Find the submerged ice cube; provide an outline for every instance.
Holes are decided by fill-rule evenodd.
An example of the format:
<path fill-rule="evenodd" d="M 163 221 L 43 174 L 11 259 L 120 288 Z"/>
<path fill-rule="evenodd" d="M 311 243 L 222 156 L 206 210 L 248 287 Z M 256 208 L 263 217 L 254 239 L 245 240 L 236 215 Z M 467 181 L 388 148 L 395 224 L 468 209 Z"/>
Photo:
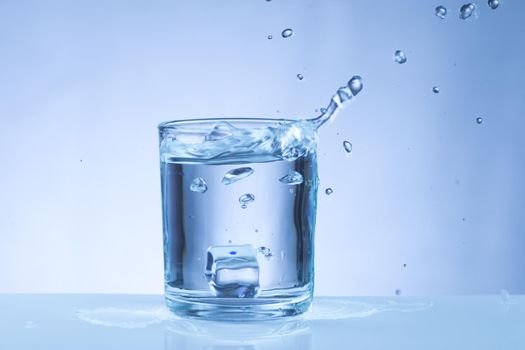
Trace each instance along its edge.
<path fill-rule="evenodd" d="M 256 248 L 249 244 L 247 245 L 212 246 L 208 248 L 205 275 L 211 289 L 218 297 L 235 298 L 248 298 L 255 297 L 259 288 L 259 268 L 257 260 L 257 252 Z"/>

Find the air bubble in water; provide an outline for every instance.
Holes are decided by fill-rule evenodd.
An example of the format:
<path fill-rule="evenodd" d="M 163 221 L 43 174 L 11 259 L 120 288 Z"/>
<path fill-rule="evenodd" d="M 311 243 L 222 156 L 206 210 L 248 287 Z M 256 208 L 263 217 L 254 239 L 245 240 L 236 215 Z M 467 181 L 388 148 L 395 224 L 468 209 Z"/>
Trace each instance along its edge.
<path fill-rule="evenodd" d="M 190 189 L 193 192 L 203 193 L 207 191 L 208 187 L 206 182 L 203 178 L 199 177 L 197 177 L 191 182 Z"/>
<path fill-rule="evenodd" d="M 285 29 L 284 29 L 281 34 L 283 38 L 287 38 L 293 35 L 293 30 L 289 28 Z"/>
<path fill-rule="evenodd" d="M 363 82 L 361 77 L 357 75 L 355 76 L 354 76 L 349 80 L 348 85 L 353 95 L 356 96 L 363 88 Z"/>
<path fill-rule="evenodd" d="M 483 118 L 481 117 L 477 117 L 476 120 L 477 125 L 478 124 L 482 124 L 483 122 Z"/>
<path fill-rule="evenodd" d="M 254 170 L 250 167 L 242 167 L 240 168 L 232 169 L 225 174 L 222 180 L 222 184 L 229 185 L 233 183 L 241 180 L 253 174 Z"/>
<path fill-rule="evenodd" d="M 249 193 L 242 195 L 239 199 L 239 203 L 241 204 L 241 208 L 246 209 L 248 204 L 252 203 L 255 199 L 254 195 L 250 193 Z"/>
<path fill-rule="evenodd" d="M 343 144 L 343 146 L 346 152 L 349 153 L 352 151 L 352 144 L 348 141 L 344 141 Z"/>
<path fill-rule="evenodd" d="M 440 5 L 435 8 L 435 15 L 440 18 L 443 19 L 446 17 L 447 13 L 447 9 L 443 6 Z"/>
<path fill-rule="evenodd" d="M 472 3 L 467 3 L 469 4 L 465 4 L 460 7 L 459 16 L 459 18 L 464 20 L 472 16 L 476 8 L 476 5 Z"/>
<path fill-rule="evenodd" d="M 301 74 L 297 74 L 297 79 L 299 80 L 303 80 L 304 78 L 305 77 Z"/>
<path fill-rule="evenodd" d="M 273 257 L 273 253 L 272 255 L 270 248 L 263 246 L 260 247 L 256 250 L 261 254 L 268 260 L 269 260 Z"/>
<path fill-rule="evenodd" d="M 291 170 L 288 174 L 284 176 L 279 179 L 280 182 L 289 185 L 297 185 L 302 183 L 303 181 L 303 177 L 300 173 L 296 171 Z"/>
<path fill-rule="evenodd" d="M 439 87 L 435 86 L 432 88 L 432 91 L 436 94 L 438 94 L 440 91 Z"/>
<path fill-rule="evenodd" d="M 498 8 L 499 4 L 499 0 L 488 0 L 488 4 L 491 9 L 495 9 Z"/>
<path fill-rule="evenodd" d="M 395 62 L 400 64 L 404 64 L 407 60 L 406 56 L 402 50 L 396 50 L 394 53 L 394 60 Z"/>
<path fill-rule="evenodd" d="M 325 194 L 327 195 L 331 195 L 333 193 L 333 189 L 331 188 L 326 188 L 325 190 Z"/>

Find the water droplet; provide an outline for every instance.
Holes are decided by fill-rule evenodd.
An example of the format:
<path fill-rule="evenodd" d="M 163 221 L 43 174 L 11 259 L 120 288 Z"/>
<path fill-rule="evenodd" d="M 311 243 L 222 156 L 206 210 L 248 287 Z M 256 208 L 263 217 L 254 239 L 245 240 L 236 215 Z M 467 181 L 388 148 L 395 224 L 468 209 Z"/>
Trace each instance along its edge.
<path fill-rule="evenodd" d="M 401 289 L 396 289 L 395 292 L 396 295 L 399 296 L 403 293 L 402 292 Z"/>
<path fill-rule="evenodd" d="M 435 86 L 432 88 L 432 91 L 436 94 L 438 94 L 440 91 L 439 87 Z"/>
<path fill-rule="evenodd" d="M 246 193 L 248 194 L 243 194 L 239 199 L 239 203 L 241 204 L 241 208 L 246 209 L 248 204 L 252 203 L 255 199 L 254 195 L 250 193 Z"/>
<path fill-rule="evenodd" d="M 304 78 L 305 77 L 301 74 L 297 74 L 298 81 L 299 80 L 303 80 Z"/>
<path fill-rule="evenodd" d="M 331 195 L 333 193 L 333 189 L 331 188 L 326 188 L 325 190 L 325 194 L 327 195 Z"/>
<path fill-rule="evenodd" d="M 407 60 L 406 56 L 403 51 L 399 50 L 396 50 L 394 53 L 394 60 L 395 62 L 400 64 L 404 64 Z"/>
<path fill-rule="evenodd" d="M 260 247 L 256 250 L 261 254 L 268 260 L 269 260 L 273 257 L 273 253 L 272 255 L 270 248 L 263 246 Z"/>
<path fill-rule="evenodd" d="M 360 76 L 356 75 L 357 76 L 354 76 L 349 80 L 348 85 L 353 95 L 356 96 L 363 88 L 363 80 Z"/>
<path fill-rule="evenodd" d="M 463 216 L 462 221 L 465 222 L 466 220 L 465 216 L 464 218 Z"/>
<path fill-rule="evenodd" d="M 303 181 L 303 177 L 300 173 L 296 171 L 290 170 L 288 174 L 284 176 L 279 179 L 280 182 L 289 185 L 297 185 L 302 183 Z"/>
<path fill-rule="evenodd" d="M 232 240 L 228 240 L 228 243 L 231 244 L 232 242 Z"/>
<path fill-rule="evenodd" d="M 232 169 L 225 174 L 221 182 L 225 185 L 229 185 L 233 183 L 241 180 L 253 174 L 254 170 L 250 167 L 242 167 L 240 168 Z"/>
<path fill-rule="evenodd" d="M 255 229 L 255 232 L 258 233 L 259 231 L 259 229 Z"/>
<path fill-rule="evenodd" d="M 282 30 L 282 36 L 283 38 L 287 38 L 293 35 L 293 30 L 289 28 Z"/>
<path fill-rule="evenodd" d="M 403 263 L 403 267 L 406 268 L 407 266 L 406 262 L 404 265 Z"/>
<path fill-rule="evenodd" d="M 447 13 L 447 9 L 443 6 L 440 5 L 435 8 L 435 15 L 440 18 L 443 19 L 446 17 Z"/>
<path fill-rule="evenodd" d="M 476 5 L 472 3 L 467 3 L 469 4 L 465 4 L 460 7 L 459 16 L 460 19 L 464 20 L 472 16 L 476 8 Z"/>
<path fill-rule="evenodd" d="M 268 40 L 272 40 L 273 38 L 273 36 L 269 35 L 267 36 Z"/>
<path fill-rule="evenodd" d="M 344 141 L 343 144 L 344 148 L 347 153 L 350 153 L 352 150 L 352 144 L 348 141 Z"/>
<path fill-rule="evenodd" d="M 208 187 L 206 182 L 203 178 L 199 177 L 196 177 L 192 182 L 190 186 L 190 190 L 194 192 L 203 193 L 204 193 L 207 191 Z"/>
<path fill-rule="evenodd" d="M 483 122 L 483 118 L 481 117 L 477 117 L 476 120 L 477 125 L 478 124 L 482 124 Z"/>
<path fill-rule="evenodd" d="M 495 9 L 498 8 L 499 4 L 499 0 L 488 0 L 488 4 L 491 9 Z"/>

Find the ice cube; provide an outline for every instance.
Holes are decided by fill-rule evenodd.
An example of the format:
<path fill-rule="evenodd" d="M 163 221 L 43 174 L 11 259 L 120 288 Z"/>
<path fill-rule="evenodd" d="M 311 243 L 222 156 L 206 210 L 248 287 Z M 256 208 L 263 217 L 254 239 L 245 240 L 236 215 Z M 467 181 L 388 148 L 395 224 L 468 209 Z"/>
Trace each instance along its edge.
<path fill-rule="evenodd" d="M 205 276 L 209 283 L 210 288 L 218 297 L 233 298 L 248 298 L 255 297 L 259 289 L 259 268 L 257 258 L 257 249 L 251 245 L 229 245 L 225 246 L 212 246 L 208 248 L 207 257 L 207 263 L 205 271 Z"/>

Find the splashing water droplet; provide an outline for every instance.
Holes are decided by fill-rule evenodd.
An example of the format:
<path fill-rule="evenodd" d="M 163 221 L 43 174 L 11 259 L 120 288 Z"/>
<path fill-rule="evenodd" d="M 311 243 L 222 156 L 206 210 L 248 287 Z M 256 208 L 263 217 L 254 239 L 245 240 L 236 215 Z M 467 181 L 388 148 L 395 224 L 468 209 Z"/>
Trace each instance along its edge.
<path fill-rule="evenodd" d="M 293 30 L 289 28 L 285 29 L 284 29 L 281 34 L 283 38 L 288 38 L 293 35 Z"/>
<path fill-rule="evenodd" d="M 499 0 L 488 0 L 488 4 L 491 9 L 495 9 L 498 8 L 499 4 Z"/>
<path fill-rule="evenodd" d="M 331 188 L 326 188 L 325 190 L 325 194 L 327 195 L 331 195 L 333 193 L 333 189 Z"/>
<path fill-rule="evenodd" d="M 254 170 L 250 167 L 242 167 L 240 168 L 232 169 L 225 174 L 221 182 L 225 185 L 229 185 L 236 182 L 241 180 L 253 174 Z"/>
<path fill-rule="evenodd" d="M 435 8 L 435 15 L 440 18 L 443 19 L 446 17 L 447 13 L 447 9 L 443 6 L 440 5 Z"/>
<path fill-rule="evenodd" d="M 399 296 L 403 293 L 402 292 L 401 289 L 396 289 L 395 292 L 396 295 Z"/>
<path fill-rule="evenodd" d="M 273 257 L 273 253 L 272 255 L 270 248 L 263 246 L 260 247 L 256 250 L 261 254 L 268 260 L 269 260 Z"/>
<path fill-rule="evenodd" d="M 190 190 L 193 192 L 201 193 L 205 193 L 208 189 L 207 183 L 206 182 L 203 178 L 200 177 L 196 177 L 192 182 L 190 186 Z"/>
<path fill-rule="evenodd" d="M 432 91 L 436 94 L 438 94 L 440 91 L 439 87 L 435 86 L 432 88 Z"/>
<path fill-rule="evenodd" d="M 254 195 L 250 193 L 248 193 L 239 197 L 239 203 L 241 204 L 241 208 L 246 209 L 248 204 L 252 203 L 255 199 Z"/>
<path fill-rule="evenodd" d="M 363 81 L 361 77 L 357 75 L 355 76 L 354 76 L 349 80 L 348 85 L 353 95 L 356 96 L 363 88 Z"/>
<path fill-rule="evenodd" d="M 400 64 L 404 64 L 407 60 L 405 53 L 401 50 L 396 50 L 394 53 L 394 60 L 395 62 Z"/>
<path fill-rule="evenodd" d="M 352 151 L 352 144 L 348 141 L 344 141 L 343 144 L 343 146 L 346 152 L 349 153 Z"/>
<path fill-rule="evenodd" d="M 267 38 L 269 40 L 273 39 L 273 36 L 272 35 L 268 35 Z"/>
<path fill-rule="evenodd" d="M 476 5 L 472 3 L 467 3 L 469 4 L 465 4 L 460 7 L 459 16 L 460 19 L 464 20 L 472 16 L 476 8 Z"/>
<path fill-rule="evenodd" d="M 305 77 L 301 74 L 297 74 L 297 79 L 299 80 L 303 80 L 304 78 Z"/>
<path fill-rule="evenodd" d="M 482 124 L 483 122 L 483 118 L 481 117 L 477 117 L 476 120 L 477 125 L 478 124 Z"/>
<path fill-rule="evenodd" d="M 297 185 L 302 183 L 303 181 L 303 177 L 300 173 L 296 171 L 290 170 L 290 172 L 286 175 L 280 178 L 279 181 L 285 184 L 290 185 Z"/>

